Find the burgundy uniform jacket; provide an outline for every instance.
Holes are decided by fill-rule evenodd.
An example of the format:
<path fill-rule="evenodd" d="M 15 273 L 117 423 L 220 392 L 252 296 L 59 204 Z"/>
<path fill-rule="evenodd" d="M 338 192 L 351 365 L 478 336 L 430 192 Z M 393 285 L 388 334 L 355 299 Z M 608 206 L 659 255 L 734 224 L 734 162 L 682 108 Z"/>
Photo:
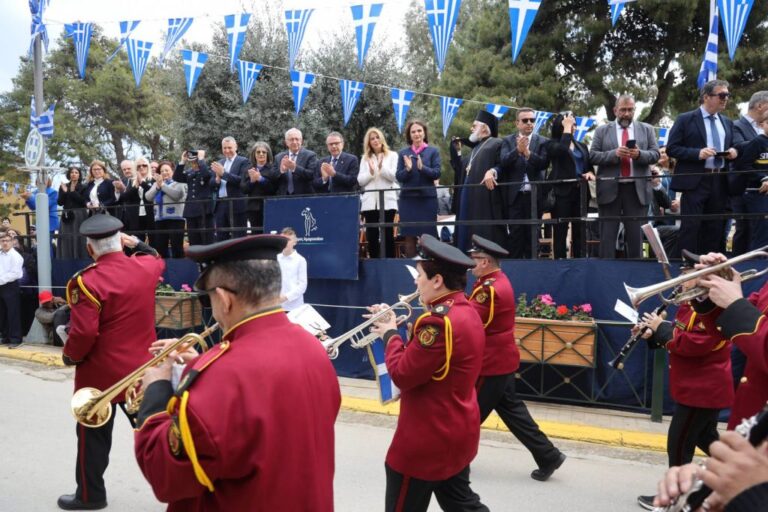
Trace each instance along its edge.
<path fill-rule="evenodd" d="M 505 274 L 499 269 L 480 278 L 476 281 L 469 299 L 470 303 L 478 313 L 484 325 L 486 334 L 486 341 L 481 376 L 490 376 L 510 374 L 518 369 L 520 360 L 520 354 L 515 339 L 514 329 L 515 325 L 515 300 L 513 287 Z"/>
<path fill-rule="evenodd" d="M 454 476 L 470 463 L 477 453 L 480 431 L 479 410 L 474 386 L 480 374 L 485 338 L 482 322 L 461 291 L 455 291 L 440 297 L 430 305 L 431 312 L 423 314 L 414 324 L 413 335 L 406 345 L 397 333 L 388 337 L 385 353 L 386 366 L 393 381 L 401 391 L 400 413 L 396 430 L 386 458 L 387 465 L 401 474 L 424 480 L 439 481 Z"/>

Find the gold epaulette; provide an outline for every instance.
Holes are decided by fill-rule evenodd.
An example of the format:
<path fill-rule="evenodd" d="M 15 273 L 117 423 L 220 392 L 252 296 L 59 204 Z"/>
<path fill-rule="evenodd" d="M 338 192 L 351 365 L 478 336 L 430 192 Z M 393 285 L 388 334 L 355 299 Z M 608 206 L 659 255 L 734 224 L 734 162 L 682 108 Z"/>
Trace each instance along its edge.
<path fill-rule="evenodd" d="M 97 266 L 96 261 L 90 265 L 80 270 L 73 275 L 67 283 L 66 292 L 66 299 L 70 307 L 77 304 L 80 300 L 80 292 L 93 303 L 100 311 L 102 307 L 100 302 L 92 292 L 88 290 L 83 281 L 82 276 L 86 271 Z M 73 286 L 69 287 L 71 283 Z"/>

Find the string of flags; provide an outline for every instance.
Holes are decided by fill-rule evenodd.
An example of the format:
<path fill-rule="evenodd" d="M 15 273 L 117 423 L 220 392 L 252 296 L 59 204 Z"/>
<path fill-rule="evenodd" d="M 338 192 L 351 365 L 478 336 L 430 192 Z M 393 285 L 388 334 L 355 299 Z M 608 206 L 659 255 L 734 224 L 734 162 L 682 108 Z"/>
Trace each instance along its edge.
<path fill-rule="evenodd" d="M 42 136 L 46 138 L 52 138 L 54 131 L 54 124 L 53 120 L 54 116 L 55 103 L 51 105 L 48 109 L 39 116 L 36 115 L 35 99 L 32 96 L 30 115 L 30 128 L 37 128 Z"/>
<path fill-rule="evenodd" d="M 8 195 L 11 193 L 14 195 L 18 195 L 22 191 L 31 192 L 36 188 L 29 184 L 23 184 L 4 181 L 0 183 L 0 189 L 4 195 Z"/>

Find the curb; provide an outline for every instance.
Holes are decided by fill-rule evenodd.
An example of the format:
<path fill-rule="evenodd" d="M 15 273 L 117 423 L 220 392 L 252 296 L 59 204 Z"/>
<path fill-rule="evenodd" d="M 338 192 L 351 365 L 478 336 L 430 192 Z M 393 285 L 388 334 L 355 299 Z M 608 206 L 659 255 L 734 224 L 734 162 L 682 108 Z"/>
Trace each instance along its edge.
<path fill-rule="evenodd" d="M 64 365 L 60 353 L 41 351 L 31 351 L 21 347 L 12 350 L 4 346 L 0 348 L 0 358 L 4 358 L 34 362 L 47 366 L 64 367 Z"/>

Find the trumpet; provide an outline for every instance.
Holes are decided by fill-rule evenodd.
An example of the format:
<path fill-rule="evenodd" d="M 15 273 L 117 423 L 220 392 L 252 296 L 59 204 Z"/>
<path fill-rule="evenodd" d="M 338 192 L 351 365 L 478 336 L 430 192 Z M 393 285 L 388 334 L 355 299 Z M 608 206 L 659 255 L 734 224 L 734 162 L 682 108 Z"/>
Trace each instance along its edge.
<path fill-rule="evenodd" d="M 379 336 L 378 334 L 365 331 L 377 321 L 387 316 L 395 309 L 406 309 L 406 313 L 396 317 L 396 324 L 400 325 L 406 322 L 412 314 L 413 308 L 410 303 L 418 297 L 419 291 L 415 291 L 408 295 L 399 295 L 397 303 L 391 305 L 375 314 L 365 321 L 354 328 L 338 337 L 323 341 L 322 344 L 328 353 L 329 358 L 333 360 L 337 358 L 339 353 L 339 347 L 348 340 L 353 348 L 362 348 L 374 342 Z"/>
<path fill-rule="evenodd" d="M 647 299 L 658 294 L 663 303 L 678 305 L 693 299 L 706 295 L 709 291 L 705 287 L 697 286 L 685 291 L 681 290 L 671 294 L 669 298 L 663 296 L 662 292 L 675 288 L 684 283 L 714 274 L 720 274 L 728 280 L 732 274 L 732 266 L 741 262 L 757 258 L 768 258 L 768 246 L 729 259 L 724 262 L 645 287 L 638 288 L 630 287 L 625 283 L 624 285 L 632 306 L 636 308 L 640 304 Z M 745 282 L 762 276 L 768 272 L 768 268 L 758 271 L 752 268 L 741 273 L 741 281 Z"/>
<path fill-rule="evenodd" d="M 129 412 L 136 412 L 143 397 L 143 391 L 137 388 L 147 369 L 157 365 L 164 361 L 173 351 L 183 348 L 199 345 L 204 352 L 207 348 L 206 338 L 216 331 L 220 327 L 216 323 L 199 334 L 191 333 L 185 335 L 167 346 L 149 361 L 107 389 L 103 391 L 90 387 L 81 388 L 75 392 L 71 400 L 71 411 L 77 422 L 86 427 L 93 428 L 101 427 L 110 420 L 112 413 L 111 401 L 122 393 L 126 393 L 126 407 Z"/>

